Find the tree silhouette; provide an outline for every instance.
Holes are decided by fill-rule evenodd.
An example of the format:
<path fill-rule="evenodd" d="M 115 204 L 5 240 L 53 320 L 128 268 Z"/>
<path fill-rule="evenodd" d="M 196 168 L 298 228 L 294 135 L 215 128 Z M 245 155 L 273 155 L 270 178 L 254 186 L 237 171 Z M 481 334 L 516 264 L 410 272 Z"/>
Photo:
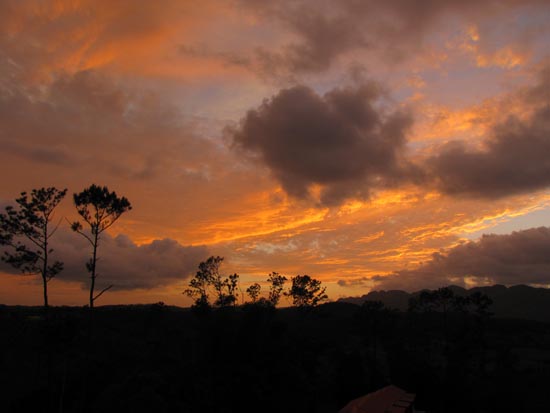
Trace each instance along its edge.
<path fill-rule="evenodd" d="M 467 296 L 456 295 L 450 287 L 443 287 L 432 291 L 426 290 L 422 291 L 417 297 L 412 297 L 409 301 L 409 311 L 416 312 L 440 312 L 444 314 L 451 312 L 471 313 L 477 317 L 485 318 L 493 314 L 488 310 L 493 301 L 486 295 L 480 292 L 475 292 Z"/>
<path fill-rule="evenodd" d="M 6 245 L 11 247 L 12 251 L 6 251 L 1 259 L 26 274 L 40 274 L 43 284 L 44 307 L 48 308 L 48 282 L 63 269 L 63 262 L 55 261 L 50 265 L 49 257 L 53 250 L 49 245 L 49 241 L 56 231 L 59 224 L 51 231 L 50 224 L 54 217 L 54 210 L 66 195 L 67 189 L 59 190 L 53 186 L 47 188 L 33 189 L 30 195 L 23 191 L 20 197 L 16 199 L 17 209 L 7 205 L 4 213 L 0 215 L 0 245 Z"/>
<path fill-rule="evenodd" d="M 209 296 L 209 287 L 211 286 L 214 276 L 214 272 L 219 272 L 219 266 L 223 258 L 218 256 L 217 257 L 211 256 L 206 261 L 199 263 L 199 269 L 193 278 L 189 283 L 189 288 L 184 291 L 184 293 L 195 300 L 194 306 L 198 308 L 206 308 L 210 307 Z"/>
<path fill-rule="evenodd" d="M 433 291 L 425 290 L 420 293 L 418 297 L 414 297 L 409 300 L 409 311 L 426 312 L 440 312 L 444 314 L 444 317 L 450 311 L 457 310 L 462 311 L 467 303 L 462 297 L 456 296 L 451 288 L 447 287 L 443 287 Z"/>
<path fill-rule="evenodd" d="M 215 287 L 218 294 L 218 297 L 215 303 L 215 305 L 220 307 L 224 307 L 232 305 L 236 305 L 237 301 L 237 292 L 239 277 L 236 273 L 224 279 L 220 279 L 216 281 Z"/>
<path fill-rule="evenodd" d="M 268 297 L 268 301 L 275 307 L 278 304 L 284 288 L 284 284 L 288 279 L 284 276 L 283 276 L 276 272 L 273 272 L 268 275 L 268 281 L 270 284 Z"/>
<path fill-rule="evenodd" d="M 94 292 L 97 275 L 97 253 L 101 234 L 115 223 L 123 213 L 132 209 L 130 202 L 124 197 L 118 197 L 115 192 L 110 192 L 106 186 L 101 187 L 93 184 L 81 192 L 73 195 L 74 203 L 78 213 L 89 228 L 89 233 L 84 231 L 83 225 L 79 220 L 72 223 L 71 228 L 76 232 L 83 236 L 92 246 L 92 256 L 86 264 L 86 268 L 90 274 L 91 280 L 89 299 L 89 307 L 93 308 L 95 300 L 99 298 L 103 293 L 114 286 L 110 285 L 94 296 Z"/>
<path fill-rule="evenodd" d="M 488 308 L 493 304 L 493 300 L 485 294 L 478 291 L 470 294 L 468 298 L 470 306 L 473 307 L 472 310 L 473 314 L 478 318 L 482 320 L 485 320 L 494 314 Z"/>
<path fill-rule="evenodd" d="M 194 307 L 205 309 L 211 307 L 209 292 L 213 290 L 216 296 L 214 305 L 218 307 L 224 307 L 237 304 L 237 292 L 239 276 L 237 273 L 224 278 L 220 273 L 219 268 L 225 258 L 218 256 L 211 256 L 206 261 L 199 263 L 199 269 L 192 280 L 189 283 L 189 288 L 183 292 L 190 297 L 195 299 Z"/>
<path fill-rule="evenodd" d="M 307 275 L 298 275 L 291 278 L 292 285 L 289 291 L 285 294 L 293 298 L 293 305 L 304 308 L 316 306 L 319 302 L 327 299 L 328 297 L 325 293 L 327 287 L 321 287 L 321 282 Z"/>
<path fill-rule="evenodd" d="M 261 287 L 259 283 L 255 283 L 251 285 L 246 289 L 246 293 L 251 297 L 252 303 L 255 303 L 258 299 L 260 295 L 261 291 Z"/>

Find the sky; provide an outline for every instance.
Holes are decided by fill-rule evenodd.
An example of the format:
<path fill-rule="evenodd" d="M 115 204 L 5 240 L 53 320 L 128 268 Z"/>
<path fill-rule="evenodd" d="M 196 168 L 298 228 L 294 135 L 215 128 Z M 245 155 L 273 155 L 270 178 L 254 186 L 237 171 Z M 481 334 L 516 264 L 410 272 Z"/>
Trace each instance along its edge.
<path fill-rule="evenodd" d="M 467 287 L 492 284 L 550 286 L 550 55 L 550 2 L 542 0 L 427 0 L 412 1 L 227 0 L 133 2 L 128 0 L 4 0 L 0 6 L 0 208 L 12 204 L 20 192 L 42 187 L 68 188 L 68 195 L 55 211 L 60 227 L 54 238 L 54 256 L 65 263 L 65 270 L 48 284 L 51 305 L 84 305 L 89 281 L 85 266 L 90 246 L 65 223 L 78 218 L 71 197 L 93 183 L 106 186 L 129 199 L 134 209 L 123 215 L 101 239 L 98 284 L 116 286 L 100 298 L 100 304 L 163 302 L 183 306 L 191 303 L 182 293 L 200 262 L 214 254 L 225 257 L 221 272 L 239 274 L 242 289 L 276 271 L 289 277 L 304 273 L 322 281 L 331 300 L 382 289 L 418 290 L 454 284 Z M 38 304 L 42 302 L 39 276 L 23 276 L 3 262 L 0 266 L 0 304 Z"/>

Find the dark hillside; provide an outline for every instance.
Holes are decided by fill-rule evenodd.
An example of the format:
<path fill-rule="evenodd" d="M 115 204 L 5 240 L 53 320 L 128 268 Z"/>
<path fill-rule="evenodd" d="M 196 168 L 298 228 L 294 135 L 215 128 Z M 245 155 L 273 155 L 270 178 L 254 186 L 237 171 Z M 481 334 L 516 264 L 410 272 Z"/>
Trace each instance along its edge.
<path fill-rule="evenodd" d="M 501 285 L 496 285 L 485 287 L 477 287 L 470 289 L 466 289 L 456 286 L 448 287 L 457 295 L 465 296 L 476 292 L 480 292 L 486 295 L 494 301 L 491 310 L 496 317 L 511 318 L 517 318 L 550 322 L 550 289 L 532 287 L 524 285 L 519 285 L 508 287 Z M 366 301 L 381 301 L 386 307 L 406 311 L 408 307 L 409 298 L 418 296 L 420 292 L 408 293 L 404 291 L 396 290 L 388 291 L 373 291 L 360 297 L 349 297 L 339 299 L 339 302 L 347 302 L 359 305 Z"/>
<path fill-rule="evenodd" d="M 92 314 L 89 309 L 64 307 L 52 308 L 46 317 L 41 308 L 0 306 L 0 359 L 3 373 L 0 378 L 3 412 L 122 412 L 257 412 L 336 412 L 349 401 L 391 383 L 417 394 L 417 407 L 432 412 L 515 412 L 548 405 L 547 392 L 541 391 L 540 384 L 550 382 L 550 324 L 533 321 L 478 318 L 469 314 L 451 313 L 445 319 L 438 313 L 403 313 L 381 308 L 338 302 L 322 305 L 310 311 L 291 308 L 277 310 L 256 305 L 216 310 L 202 314 L 186 309 L 156 305 L 97 307 Z"/>

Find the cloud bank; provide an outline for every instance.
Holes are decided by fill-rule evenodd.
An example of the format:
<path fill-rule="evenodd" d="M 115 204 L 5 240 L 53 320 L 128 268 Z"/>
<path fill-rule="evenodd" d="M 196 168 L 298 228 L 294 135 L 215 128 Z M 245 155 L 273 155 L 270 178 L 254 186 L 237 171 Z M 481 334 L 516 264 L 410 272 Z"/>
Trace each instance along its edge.
<path fill-rule="evenodd" d="M 183 281 L 194 273 L 199 263 L 209 256 L 206 246 L 184 246 L 171 239 L 155 240 L 146 244 L 138 245 L 125 235 L 120 235 L 113 237 L 105 233 L 101 238 L 98 254 L 99 258 L 97 266 L 98 276 L 96 281 L 98 290 L 112 284 L 117 290 L 151 289 Z M 52 239 L 54 251 L 51 259 L 64 261 L 64 270 L 58 275 L 56 279 L 81 283 L 84 289 L 89 288 L 89 277 L 85 265 L 91 255 L 91 248 L 89 243 L 80 236 L 66 229 L 60 229 Z M 0 271 L 15 274 L 20 273 L 5 263 L 0 262 Z"/>
<path fill-rule="evenodd" d="M 415 183 L 447 195 L 494 199 L 543 189 L 550 186 L 550 109 L 547 102 L 550 96 L 550 70 L 547 66 L 541 70 L 536 84 L 514 95 L 532 113 L 522 118 L 511 115 L 494 123 L 481 147 L 470 147 L 466 141 L 451 141 L 433 149 L 428 157 L 420 158 L 407 148 L 407 133 L 413 121 L 412 113 L 400 110 L 390 110 L 383 105 L 383 87 L 373 82 L 356 87 L 336 88 L 321 96 L 308 87 L 301 85 L 281 90 L 274 96 L 246 114 L 237 126 L 226 129 L 235 147 L 253 155 L 267 166 L 288 194 L 301 199 L 311 198 L 314 188 L 320 188 L 319 200 L 321 205 L 337 205 L 348 199 L 366 199 L 373 190 Z"/>
<path fill-rule="evenodd" d="M 374 289 L 400 289 L 410 291 L 415 291 L 421 288 L 437 288 L 452 284 L 464 286 L 474 285 L 495 284 L 513 285 L 518 284 L 550 285 L 550 227 L 540 227 L 515 232 L 503 235 L 492 234 L 483 236 L 477 241 L 472 241 L 461 244 L 452 248 L 448 252 L 434 254 L 432 259 L 414 270 L 406 270 L 398 271 L 388 276 L 379 276 L 371 278 L 375 285 Z"/>
<path fill-rule="evenodd" d="M 547 5 L 544 0 L 534 0 L 522 1 L 517 0 L 487 1 L 465 0 L 422 1 L 394 0 L 385 1 L 369 0 L 365 1 L 347 0 L 335 2 L 320 2 L 313 0 L 289 0 L 275 3 L 253 0 L 242 0 L 238 3 L 245 5 L 266 21 L 277 21 L 287 30 L 295 35 L 295 39 L 286 43 L 278 49 L 270 49 L 260 48 L 257 52 L 258 63 L 264 72 L 274 74 L 296 74 L 326 71 L 336 61 L 345 54 L 356 51 L 375 52 L 388 62 L 396 63 L 408 58 L 418 56 L 425 52 L 428 37 L 436 31 L 444 29 L 450 16 L 462 19 L 470 25 L 493 21 L 503 14 L 518 12 L 520 9 Z M 485 44 L 482 39 L 482 46 L 488 53 L 495 53 L 495 45 Z"/>
<path fill-rule="evenodd" d="M 534 106 L 533 113 L 524 120 L 511 115 L 495 125 L 492 129 L 482 148 L 469 148 L 464 142 L 458 141 L 450 142 L 441 148 L 438 153 L 426 160 L 426 169 L 436 182 L 436 187 L 444 193 L 452 195 L 461 195 L 485 198 L 496 198 L 543 189 L 550 185 L 550 108 L 548 104 L 550 97 L 550 68 L 546 67 L 540 72 L 538 84 L 525 90 L 520 98 L 525 107 Z"/>

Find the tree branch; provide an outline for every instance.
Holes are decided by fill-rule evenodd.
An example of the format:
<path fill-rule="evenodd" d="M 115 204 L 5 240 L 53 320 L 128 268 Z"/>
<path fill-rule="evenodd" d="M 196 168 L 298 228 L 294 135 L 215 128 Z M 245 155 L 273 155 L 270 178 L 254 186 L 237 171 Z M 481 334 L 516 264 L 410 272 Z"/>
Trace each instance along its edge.
<path fill-rule="evenodd" d="M 94 297 L 93 296 L 93 301 L 95 301 L 97 299 L 103 294 L 114 286 L 115 285 L 111 285 L 109 286 L 104 289 L 98 294 Z"/>
<path fill-rule="evenodd" d="M 22 235 L 37 246 L 38 248 L 43 249 L 43 245 L 38 241 L 34 239 L 31 235 L 27 234 L 24 232 L 23 231 Z"/>
<path fill-rule="evenodd" d="M 102 232 L 112 226 L 120 217 L 120 215 L 116 216 L 114 215 L 110 215 L 112 216 L 112 220 L 102 228 L 101 232 Z"/>
<path fill-rule="evenodd" d="M 92 246 L 94 245 L 93 240 L 86 234 L 82 231 L 78 229 L 73 229 L 73 230 L 81 235 L 89 241 Z M 67 222 L 71 225 L 73 224 L 66 218 Z"/>
<path fill-rule="evenodd" d="M 62 220 L 62 218 L 60 218 L 56 226 L 50 233 L 47 238 L 48 239 L 52 237 L 58 229 Z"/>

